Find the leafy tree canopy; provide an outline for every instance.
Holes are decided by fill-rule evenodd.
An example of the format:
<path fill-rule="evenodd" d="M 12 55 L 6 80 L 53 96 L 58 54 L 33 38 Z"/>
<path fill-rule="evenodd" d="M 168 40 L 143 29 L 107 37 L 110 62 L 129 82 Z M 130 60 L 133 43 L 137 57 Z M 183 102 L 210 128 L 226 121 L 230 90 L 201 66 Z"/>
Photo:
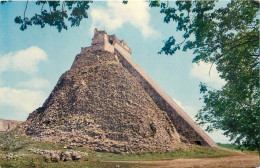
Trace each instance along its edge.
<path fill-rule="evenodd" d="M 24 30 L 28 28 L 28 26 L 37 25 L 43 28 L 47 25 L 56 27 L 59 32 L 63 29 L 67 30 L 68 28 L 66 22 L 70 22 L 71 23 L 71 27 L 78 26 L 79 26 L 82 19 L 84 19 L 88 18 L 87 10 L 89 9 L 91 1 L 35 1 L 35 4 L 40 7 L 38 8 L 39 10 L 40 11 L 30 18 L 26 17 L 26 13 L 28 6 L 28 1 L 27 1 L 23 16 L 18 16 L 14 19 L 15 23 L 19 24 L 21 25 L 20 30 L 24 31 Z M 7 2 L 5 1 L 1 1 L 2 4 Z"/>
<path fill-rule="evenodd" d="M 195 57 L 192 61 L 198 63 L 201 61 L 209 63 L 216 64 L 217 69 L 220 73 L 220 77 L 227 82 L 220 90 L 216 90 L 206 85 L 201 83 L 201 89 L 200 90 L 203 95 L 205 106 L 199 112 L 196 117 L 199 124 L 207 124 L 207 130 L 211 131 L 215 129 L 225 130 L 224 134 L 230 137 L 238 143 L 242 143 L 247 146 L 253 148 L 259 148 L 260 136 L 260 120 L 259 81 L 259 1 L 234 1 L 226 2 L 225 7 L 218 7 L 217 1 L 176 1 L 173 5 L 169 6 L 169 2 L 152 1 L 150 4 L 151 7 L 161 7 L 160 11 L 164 16 L 164 23 L 174 22 L 178 23 L 176 30 L 183 34 L 183 41 L 177 42 L 173 35 L 166 40 L 164 46 L 159 53 L 163 53 L 173 55 L 176 51 L 181 50 L 185 51 L 193 48 Z"/>

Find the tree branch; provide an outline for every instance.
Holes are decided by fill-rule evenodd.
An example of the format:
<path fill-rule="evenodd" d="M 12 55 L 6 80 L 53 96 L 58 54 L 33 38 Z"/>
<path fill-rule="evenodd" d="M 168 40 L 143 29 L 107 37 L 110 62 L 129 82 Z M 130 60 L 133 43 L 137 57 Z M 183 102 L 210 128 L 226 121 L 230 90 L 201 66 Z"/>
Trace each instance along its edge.
<path fill-rule="evenodd" d="M 210 77 L 210 73 L 212 68 L 214 64 L 214 63 L 213 61 L 210 67 L 209 74 Z"/>
<path fill-rule="evenodd" d="M 62 13 L 64 11 L 65 5 L 65 0 L 62 5 Z"/>
<path fill-rule="evenodd" d="M 250 2 L 258 6 L 258 8 L 260 4 L 258 0 L 257 1 L 253 0 L 250 0 Z"/>
<path fill-rule="evenodd" d="M 258 62 L 254 64 L 250 67 L 250 71 L 251 70 L 257 66 L 260 62 Z"/>
<path fill-rule="evenodd" d="M 250 42 L 254 42 L 259 40 L 250 40 L 248 41 L 247 41 L 243 43 L 241 43 L 232 47 L 228 49 L 225 53 L 218 56 L 217 56 L 215 60 L 217 60 L 221 58 L 221 57 L 225 55 L 229 52 L 235 48 L 248 43 Z"/>
<path fill-rule="evenodd" d="M 241 38 L 233 41 L 231 42 L 225 43 L 221 43 L 221 45 L 229 45 L 239 41 L 245 38 L 245 37 L 249 37 L 247 36 L 245 36 Z"/>
<path fill-rule="evenodd" d="M 49 2 L 49 4 L 50 14 L 52 12 L 51 7 Z"/>
<path fill-rule="evenodd" d="M 259 57 L 260 55 L 260 54 L 251 54 L 253 55 L 249 55 L 252 56 Z"/>
<path fill-rule="evenodd" d="M 186 38 L 181 42 L 180 43 L 173 45 L 175 46 L 179 46 L 179 47 L 188 39 Z"/>
<path fill-rule="evenodd" d="M 41 9 L 41 13 L 43 10 L 43 8 L 45 4 L 44 2 Z"/>
<path fill-rule="evenodd" d="M 28 0 L 27 1 L 26 6 L 24 12 L 24 18 L 25 20 L 25 16 L 28 5 Z"/>

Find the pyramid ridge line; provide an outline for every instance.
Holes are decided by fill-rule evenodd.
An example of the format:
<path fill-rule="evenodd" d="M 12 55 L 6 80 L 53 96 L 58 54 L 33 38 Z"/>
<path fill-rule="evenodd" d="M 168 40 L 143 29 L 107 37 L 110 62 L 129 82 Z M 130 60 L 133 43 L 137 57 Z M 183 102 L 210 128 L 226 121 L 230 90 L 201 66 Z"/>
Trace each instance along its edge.
<path fill-rule="evenodd" d="M 132 51 L 124 40 L 120 40 L 114 35 L 107 35 L 106 31 L 101 31 L 96 28 L 91 46 L 82 48 L 81 52 L 76 57 L 70 69 L 62 74 L 53 90 L 42 106 L 31 113 L 27 120 L 33 127 L 26 130 L 28 135 L 36 135 L 38 139 L 45 138 L 55 142 L 55 137 L 58 134 L 62 135 L 60 141 L 69 142 L 67 132 L 72 130 L 71 135 L 73 136 L 79 133 L 80 137 L 74 137 L 76 142 L 92 145 L 93 149 L 97 150 L 94 140 L 111 140 L 111 144 L 115 143 L 118 149 L 127 151 L 128 147 L 123 148 L 122 144 L 126 144 L 130 140 L 128 145 L 130 150 L 140 150 L 135 147 L 138 143 L 138 139 L 143 142 L 138 146 L 145 150 L 149 145 L 154 145 L 160 139 L 160 144 L 152 149 L 157 149 L 176 148 L 171 144 L 198 144 L 204 146 L 218 147 L 213 140 L 198 126 L 192 120 L 162 88 L 137 64 L 131 58 Z M 88 119 L 80 121 L 69 116 L 72 115 L 83 115 L 85 114 L 96 118 L 92 122 Z M 129 122 L 133 125 L 123 125 L 129 132 L 125 132 L 121 130 L 121 123 Z M 105 149 L 111 151 L 102 141 L 98 150 Z M 56 130 L 46 129 L 57 123 L 59 124 Z M 118 133 L 110 132 L 104 132 L 109 129 L 118 131 Z M 82 124 L 78 129 L 74 128 L 78 122 Z M 121 116 L 125 110 L 130 114 Z M 83 140 L 88 137 L 93 140 L 87 141 Z M 115 141 L 121 137 L 120 143 Z M 159 139 L 154 138 L 155 132 Z M 149 139 L 143 139 L 143 138 L 149 135 Z M 64 122 L 69 127 L 63 126 Z M 104 124 L 104 130 L 100 129 Z M 157 133 L 156 129 L 161 130 Z M 88 127 L 89 123 L 92 127 Z M 39 114 L 42 117 L 38 118 Z M 152 133 L 155 128 L 154 134 Z M 166 143 L 165 145 L 161 140 Z"/>
<path fill-rule="evenodd" d="M 188 114 L 179 106 L 177 104 L 154 80 L 136 63 L 128 57 L 127 57 L 116 50 L 115 50 L 118 57 L 120 61 L 129 72 L 136 78 L 138 82 L 142 84 L 143 88 L 145 89 L 149 96 L 151 96 L 158 107 L 162 110 L 167 112 L 169 117 L 171 118 L 175 127 L 177 127 L 175 122 L 178 120 L 184 120 L 183 122 L 185 122 L 187 126 L 194 130 L 195 137 L 197 137 L 193 140 L 193 143 L 197 141 L 202 145 L 205 146 L 218 147 L 214 141 L 197 125 L 194 122 Z M 173 119 L 172 115 L 176 115 L 177 113 L 177 119 Z M 182 135 L 186 138 L 190 140 L 192 138 L 184 135 Z M 180 133 L 184 131 L 185 130 L 181 130 L 177 132 Z M 158 94 L 160 98 L 157 99 Z"/>
<path fill-rule="evenodd" d="M 139 65 L 132 61 L 131 56 L 132 52 L 130 47 L 128 51 L 127 48 L 119 44 L 123 41 L 126 45 L 128 47 L 127 43 L 123 40 L 119 40 L 115 35 L 108 35 L 106 31 L 101 31 L 95 28 L 94 32 L 94 36 L 92 40 L 92 46 L 83 48 L 82 49 L 81 53 L 88 52 L 103 51 L 107 51 L 117 56 L 122 64 L 125 64 L 125 68 L 136 78 L 138 82 L 142 84 L 144 88 L 150 87 L 149 88 L 154 91 L 148 91 L 149 96 L 153 97 L 155 95 L 159 95 L 160 99 L 153 98 L 157 106 L 162 110 L 167 112 L 169 117 L 175 122 L 180 120 L 188 127 L 194 131 L 193 134 L 188 137 L 184 135 L 187 139 L 193 139 L 192 142 L 195 143 L 197 142 L 202 144 L 204 146 L 208 146 L 217 147 L 216 143 L 197 125 L 194 122 L 188 114 L 162 89 Z M 183 128 L 180 128 L 182 133 L 184 131 Z M 191 136 L 195 137 L 197 138 L 191 138 Z"/>

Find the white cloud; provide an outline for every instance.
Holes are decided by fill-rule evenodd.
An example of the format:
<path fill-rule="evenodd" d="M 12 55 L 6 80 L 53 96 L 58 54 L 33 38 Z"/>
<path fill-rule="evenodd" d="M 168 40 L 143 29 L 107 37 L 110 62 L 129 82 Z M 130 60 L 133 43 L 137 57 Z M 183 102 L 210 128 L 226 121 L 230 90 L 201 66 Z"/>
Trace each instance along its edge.
<path fill-rule="evenodd" d="M 210 133 L 206 133 L 216 142 L 225 143 L 233 143 L 234 141 L 235 140 L 229 141 L 230 138 L 225 136 L 224 134 L 223 136 L 224 131 L 220 130 L 216 130 L 218 131 L 214 131 Z"/>
<path fill-rule="evenodd" d="M 22 90 L 18 90 L 14 88 L 7 87 L 3 87 L 1 88 L 0 89 L 0 107 L 7 106 L 8 106 L 15 110 L 14 111 L 12 119 L 25 120 L 28 116 L 29 112 L 30 113 L 37 108 L 41 106 L 46 98 L 47 98 L 45 93 L 41 91 L 33 91 L 25 89 Z M 1 110 L 1 114 L 5 112 Z"/>
<path fill-rule="evenodd" d="M 90 14 L 92 18 L 91 31 L 96 27 L 100 28 L 104 28 L 108 30 L 108 31 L 112 31 L 121 28 L 124 24 L 128 23 L 130 24 L 141 31 L 142 35 L 146 38 L 150 36 L 155 37 L 160 35 L 160 33 L 152 28 L 149 24 L 150 20 L 150 16 L 149 11 L 150 9 L 147 2 L 143 1 L 128 1 L 127 5 L 122 4 L 122 2 L 114 2 L 111 1 L 107 2 L 108 7 L 107 8 L 103 8 L 97 7 L 92 9 Z"/>
<path fill-rule="evenodd" d="M 39 47 L 33 46 L 31 47 L 26 49 L 15 52 L 11 52 L 6 55 L 0 56 L 0 73 L 8 70 L 12 70 L 19 71 L 30 74 L 36 73 L 38 70 L 37 64 L 41 61 L 45 61 L 47 60 L 47 56 L 44 50 L 40 49 Z"/>
<path fill-rule="evenodd" d="M 40 78 L 32 78 L 28 81 L 22 82 L 18 82 L 17 86 L 19 86 L 28 89 L 21 89 L 13 88 L 9 86 L 5 86 L 5 81 L 2 79 L 0 79 L 0 117 L 7 116 L 11 119 L 21 120 L 25 120 L 31 112 L 43 104 L 44 101 L 47 97 L 46 93 L 41 90 L 50 86 L 49 82 L 46 79 L 38 77 Z M 11 52 L 4 55 L 0 55 L 0 74 L 6 72 L 14 71 L 18 72 L 22 72 L 34 76 L 38 71 L 38 63 L 41 61 L 47 61 L 47 56 L 45 51 L 35 46 L 33 46 L 26 49 L 15 52 Z M 8 78 L 10 79 L 13 77 L 11 76 Z M 28 90 L 32 88 L 34 90 Z"/>
<path fill-rule="evenodd" d="M 44 78 L 33 78 L 28 81 L 21 82 L 16 85 L 19 86 L 32 89 L 41 89 L 48 88 L 46 89 L 50 88 L 50 84 L 49 81 Z"/>
<path fill-rule="evenodd" d="M 201 81 L 211 85 L 217 89 L 222 87 L 226 83 L 225 80 L 221 79 L 219 76 L 219 74 L 216 68 L 216 65 L 214 64 L 212 65 L 211 63 L 199 62 L 199 64 L 194 63 L 192 68 L 190 72 L 190 75 L 194 77 L 199 78 Z"/>

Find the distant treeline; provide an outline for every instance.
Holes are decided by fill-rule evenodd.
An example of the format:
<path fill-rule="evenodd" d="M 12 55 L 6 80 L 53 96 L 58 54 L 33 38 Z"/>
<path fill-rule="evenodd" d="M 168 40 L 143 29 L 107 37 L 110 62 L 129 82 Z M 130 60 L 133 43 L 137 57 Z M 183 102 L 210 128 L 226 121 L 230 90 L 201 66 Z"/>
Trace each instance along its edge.
<path fill-rule="evenodd" d="M 216 143 L 218 146 L 225 148 L 234 150 L 247 151 L 252 151 L 252 149 L 250 149 L 246 147 L 243 145 L 234 144 L 230 144 Z M 257 150 L 258 149 L 253 149 L 253 150 Z"/>

